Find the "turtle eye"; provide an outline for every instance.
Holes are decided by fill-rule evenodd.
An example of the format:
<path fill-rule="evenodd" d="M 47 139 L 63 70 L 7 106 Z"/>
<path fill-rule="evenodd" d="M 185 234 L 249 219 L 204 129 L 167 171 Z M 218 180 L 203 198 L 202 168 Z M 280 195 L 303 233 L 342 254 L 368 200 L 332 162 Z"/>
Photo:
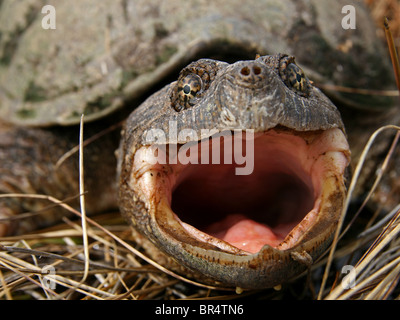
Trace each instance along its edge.
<path fill-rule="evenodd" d="M 178 111 L 189 108 L 189 107 L 194 105 L 193 100 L 198 93 L 202 90 L 203 86 L 203 82 L 199 75 L 195 74 L 189 74 L 179 80 L 177 88 L 178 100 L 176 105 L 175 103 L 175 110 Z"/>
<path fill-rule="evenodd" d="M 287 81 L 290 86 L 296 91 L 301 92 L 306 92 L 308 88 L 308 85 L 307 80 L 304 73 L 302 69 L 295 64 L 294 63 L 290 63 L 287 67 L 286 71 L 287 73 Z"/>
<path fill-rule="evenodd" d="M 179 112 L 185 109 L 188 109 L 198 104 L 202 97 L 205 95 L 211 84 L 214 80 L 219 70 L 225 67 L 227 63 L 209 59 L 202 59 L 193 62 L 187 66 L 180 72 L 178 80 L 175 84 L 171 91 L 171 105 L 175 111 Z"/>
<path fill-rule="evenodd" d="M 279 73 L 286 86 L 294 91 L 301 96 L 306 97 L 310 94 L 311 85 L 309 81 L 305 75 L 303 71 L 295 62 L 293 57 L 288 56 L 284 55 L 279 62 Z"/>

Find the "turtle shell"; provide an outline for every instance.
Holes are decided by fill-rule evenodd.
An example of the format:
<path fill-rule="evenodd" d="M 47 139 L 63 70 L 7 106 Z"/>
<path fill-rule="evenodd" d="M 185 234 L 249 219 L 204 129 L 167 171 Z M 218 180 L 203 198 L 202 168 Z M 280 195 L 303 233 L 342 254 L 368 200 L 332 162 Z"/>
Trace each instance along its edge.
<path fill-rule="evenodd" d="M 55 29 L 46 29 L 43 24 L 51 18 L 51 11 L 44 10 L 42 0 L 25 1 L 0 1 L 0 118 L 14 124 L 25 125 L 46 126 L 55 124 L 68 125 L 77 123 L 83 113 L 87 121 L 103 117 L 125 105 L 127 101 L 139 97 L 154 85 L 161 82 L 167 76 L 198 57 L 207 57 L 229 59 L 254 58 L 255 54 L 263 55 L 284 52 L 297 57 L 297 62 L 315 83 L 361 88 L 386 89 L 394 84 L 388 56 L 381 42 L 377 38 L 367 10 L 359 1 L 336 1 L 252 0 L 210 1 L 106 0 L 101 1 L 83 0 L 71 4 L 62 0 L 50 1 L 53 7 Z M 349 95 L 331 91 L 330 95 L 352 105 L 376 108 L 391 105 L 390 98 Z M 355 7 L 356 19 L 356 29 L 344 29 L 341 22 L 346 17 L 341 8 L 350 4 Z"/>

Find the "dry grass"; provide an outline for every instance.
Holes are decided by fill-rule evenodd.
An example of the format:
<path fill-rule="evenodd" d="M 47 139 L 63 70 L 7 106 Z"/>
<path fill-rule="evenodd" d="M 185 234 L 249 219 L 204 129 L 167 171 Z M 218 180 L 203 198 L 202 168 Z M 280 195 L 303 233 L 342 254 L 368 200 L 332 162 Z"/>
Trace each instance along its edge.
<path fill-rule="evenodd" d="M 84 232 L 80 220 L 72 221 L 66 220 L 60 225 L 28 235 L 17 237 L 0 238 L 0 299 L 71 299 L 98 300 L 133 299 L 137 300 L 152 299 L 241 299 L 250 295 L 255 299 L 285 299 L 289 298 L 304 299 L 398 299 L 400 294 L 398 286 L 400 262 L 400 204 L 390 214 L 369 222 L 353 220 L 353 225 L 362 224 L 367 226 L 356 233 L 350 231 L 351 237 L 340 237 L 330 259 L 328 253 L 308 273 L 285 285 L 279 290 L 248 291 L 238 295 L 233 291 L 207 287 L 193 282 L 165 269 L 147 257 L 141 247 L 136 244 L 130 229 L 117 212 L 99 216 L 94 219 L 85 217 Z M 363 161 L 378 135 L 387 130 L 400 130 L 398 127 L 388 126 L 377 131 L 366 147 L 349 189 L 349 204 L 358 175 L 362 173 Z M 356 269 L 355 287 L 346 291 L 341 284 L 344 275 L 341 271 L 344 265 L 354 265 Z M 51 197 L 35 195 L 29 197 L 39 197 L 62 206 L 82 218 L 81 213 Z M 385 167 L 393 153 L 389 150 L 387 161 L 383 161 L 381 174 L 385 173 Z M 326 289 L 320 290 L 324 272 L 327 276 L 323 285 Z M 14 197 L 26 197 L 30 195 L 2 195 Z M 345 222 L 343 230 L 350 226 Z M 377 176 L 378 185 L 381 176 Z"/>
<path fill-rule="evenodd" d="M 345 207 L 342 214 L 343 219 L 339 225 L 325 269 L 326 271 L 322 283 L 322 288 L 324 288 L 329 269 L 333 260 L 343 257 L 341 251 L 347 253 L 347 261 L 350 263 L 350 258 L 357 252 L 363 252 L 361 257 L 355 264 L 344 264 L 341 266 L 351 266 L 353 272 L 347 280 L 352 281 L 352 286 L 345 282 L 341 282 L 340 285 L 331 288 L 329 293 L 325 297 L 323 289 L 320 291 L 319 298 L 334 299 L 347 299 L 351 297 L 356 297 L 369 300 L 372 299 L 385 299 L 390 297 L 397 285 L 400 269 L 400 246 L 400 204 L 395 207 L 387 215 L 373 215 L 371 220 L 366 223 L 364 228 L 345 242 L 341 250 L 335 250 L 339 244 L 341 228 L 344 217 L 349 209 L 349 205 L 352 199 L 352 193 L 357 183 L 358 178 L 362 172 L 364 162 L 377 136 L 386 130 L 396 130 L 397 132 L 391 147 L 387 155 L 379 169 L 376 180 L 361 207 L 365 206 L 373 194 L 384 174 L 391 157 L 393 154 L 398 142 L 400 131 L 400 127 L 390 125 L 378 129 L 371 137 L 365 148 L 358 164 L 355 170 L 349 189 Z M 360 208 L 355 214 L 351 222 L 345 229 L 343 233 L 347 231 L 355 221 L 362 208 Z M 381 219 L 374 220 L 377 216 Z"/>
<path fill-rule="evenodd" d="M 169 272 L 146 256 L 143 249 L 135 242 L 130 229 L 117 212 L 91 218 L 84 217 L 82 225 L 81 220 L 65 220 L 57 226 L 28 235 L 17 237 L 0 238 L 0 299 L 18 300 L 23 299 L 49 299 L 115 300 L 128 299 L 140 300 L 151 299 L 173 300 L 178 299 L 241 299 L 250 295 L 255 299 L 400 299 L 400 289 L 398 284 L 400 272 L 400 204 L 386 216 L 374 215 L 367 222 L 362 214 L 352 221 L 345 219 L 357 212 L 358 208 L 347 208 L 343 213 L 343 228 L 338 229 L 337 241 L 333 247 L 308 273 L 285 285 L 279 290 L 272 289 L 246 292 L 239 295 L 234 292 L 200 285 Z M 376 21 L 382 21 L 385 15 L 391 19 L 391 29 L 396 40 L 400 35 L 400 6 L 397 0 L 378 1 L 365 0 L 371 7 Z M 346 290 L 342 285 L 343 275 L 341 268 L 346 265 L 355 266 L 355 287 Z M 394 126 L 381 128 L 371 139 L 365 150 L 365 157 L 374 142 L 374 137 L 388 130 L 396 131 L 400 129 Z M 33 195 L 31 197 L 41 197 L 66 208 L 80 217 L 81 213 L 74 210 L 58 200 L 47 196 Z M 362 156 L 350 188 L 348 205 L 352 199 L 351 187 L 356 185 L 358 173 L 362 174 L 363 158 Z M 385 172 L 385 168 L 393 153 L 395 142 L 388 154 L 388 159 L 384 160 L 376 183 Z M 28 195 L 2 195 L 4 196 L 24 196 Z M 368 196 L 363 206 L 370 200 Z"/>
<path fill-rule="evenodd" d="M 1 238 L 0 255 L 0 298 L 13 299 L 120 299 L 170 299 L 207 298 L 215 294 L 208 286 L 197 285 L 191 281 L 169 271 L 144 255 L 141 248 L 135 242 L 130 227 L 126 225 L 118 213 L 111 213 L 107 215 L 99 216 L 94 220 L 86 218 L 87 226 L 83 232 L 80 223 L 67 220 L 63 223 L 50 229 L 40 231 L 34 234 L 17 237 Z M 81 214 L 63 203 L 63 207 L 78 215 Z M 53 282 L 56 286 L 55 291 L 47 285 Z M 86 235 L 89 240 L 86 245 L 83 239 Z M 85 263 L 89 261 L 89 269 L 85 270 Z M 54 202 L 59 201 L 48 197 L 49 201 Z M 7 195 L 13 197 L 22 195 Z"/>
<path fill-rule="evenodd" d="M 378 32 L 383 38 L 384 36 L 382 26 L 385 17 L 389 18 L 390 24 L 390 28 L 392 31 L 394 38 L 397 39 L 400 37 L 400 4 L 398 0 L 364 0 L 366 4 L 370 7 L 373 19 L 374 19 L 378 28 Z M 397 46 L 399 46 L 400 42 L 396 42 Z"/>
<path fill-rule="evenodd" d="M 90 241 L 86 248 L 89 255 L 84 255 L 85 247 L 82 240 L 83 234 L 81 226 L 70 221 L 65 225 L 59 226 L 61 230 L 53 231 L 44 231 L 30 237 L 14 238 L 3 242 L 3 250 L 0 254 L 0 264 L 3 268 L 0 274 L 1 284 L 0 297 L 10 299 L 105 299 L 152 299 L 157 298 L 170 299 L 174 296 L 184 298 L 186 294 L 181 294 L 173 287 L 179 282 L 138 257 L 135 249 L 120 243 L 133 243 L 130 230 L 122 221 L 118 221 L 114 215 L 104 217 L 99 217 L 101 223 L 106 225 L 104 229 L 91 226 L 87 228 L 87 234 Z M 89 261 L 89 270 L 85 273 L 85 261 Z M 53 282 L 56 286 L 52 288 L 47 285 Z M 54 275 L 44 268 L 48 270 L 54 270 Z"/>

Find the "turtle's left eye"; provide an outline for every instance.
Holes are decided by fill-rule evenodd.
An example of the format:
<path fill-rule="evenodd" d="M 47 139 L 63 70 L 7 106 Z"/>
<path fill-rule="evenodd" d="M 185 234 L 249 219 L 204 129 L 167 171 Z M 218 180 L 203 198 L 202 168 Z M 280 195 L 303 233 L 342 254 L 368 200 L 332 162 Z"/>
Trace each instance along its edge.
<path fill-rule="evenodd" d="M 198 93 L 202 90 L 203 86 L 203 82 L 199 75 L 195 74 L 189 74 L 179 80 L 178 85 L 177 91 L 178 97 L 178 105 L 175 106 L 175 110 L 178 106 L 180 112 L 181 109 L 186 109 L 194 104 L 192 100 L 196 95 Z"/>
<path fill-rule="evenodd" d="M 287 75 L 287 81 L 290 86 L 296 91 L 301 92 L 306 92 L 308 88 L 308 85 L 307 80 L 304 73 L 302 69 L 295 64 L 294 63 L 290 63 L 287 67 L 286 71 Z"/>

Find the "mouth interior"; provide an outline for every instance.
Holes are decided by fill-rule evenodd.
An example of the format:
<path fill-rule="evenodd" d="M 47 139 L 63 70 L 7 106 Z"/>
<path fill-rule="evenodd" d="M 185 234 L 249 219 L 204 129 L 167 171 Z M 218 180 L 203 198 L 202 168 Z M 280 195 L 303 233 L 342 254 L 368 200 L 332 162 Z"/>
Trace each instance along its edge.
<path fill-rule="evenodd" d="M 257 252 L 266 244 L 276 247 L 282 242 L 287 235 L 314 207 L 320 190 L 316 190 L 313 184 L 311 172 L 307 172 L 307 167 L 304 163 L 307 157 L 305 141 L 298 137 L 287 135 L 261 135 L 254 140 L 254 154 L 249 155 L 248 162 L 242 165 L 253 165 L 254 170 L 249 174 L 239 176 L 236 172 L 237 165 L 234 158 L 231 164 L 188 164 L 182 171 L 178 178 L 172 194 L 171 209 L 185 225 L 189 225 L 199 231 L 229 243 L 233 246 L 248 252 Z M 242 139 L 242 151 L 247 150 L 245 145 L 250 142 Z M 222 141 L 216 146 L 223 151 L 224 145 Z"/>
<path fill-rule="evenodd" d="M 247 254 L 257 253 L 263 246 L 268 245 L 283 250 L 293 247 L 316 222 L 321 212 L 337 204 L 329 202 L 329 196 L 338 192 L 338 183 L 342 177 L 349 160 L 348 144 L 341 129 L 331 129 L 324 131 L 302 133 L 282 128 L 255 134 L 249 138 L 242 133 L 228 140 L 221 136 L 204 139 L 197 143 L 192 143 L 190 148 L 181 147 L 174 156 L 169 145 L 160 152 L 167 156 L 168 164 L 150 164 L 149 151 L 153 147 L 145 147 L 139 150 L 135 157 L 135 172 L 137 184 L 147 202 L 154 208 L 154 217 L 171 237 L 177 237 L 179 233 L 229 252 Z M 181 154 L 191 159 L 190 161 L 181 161 Z"/>

